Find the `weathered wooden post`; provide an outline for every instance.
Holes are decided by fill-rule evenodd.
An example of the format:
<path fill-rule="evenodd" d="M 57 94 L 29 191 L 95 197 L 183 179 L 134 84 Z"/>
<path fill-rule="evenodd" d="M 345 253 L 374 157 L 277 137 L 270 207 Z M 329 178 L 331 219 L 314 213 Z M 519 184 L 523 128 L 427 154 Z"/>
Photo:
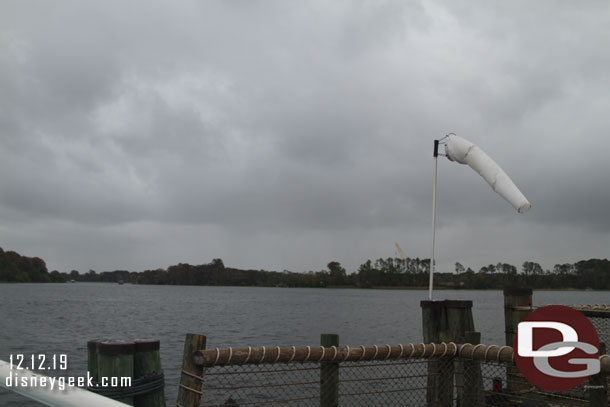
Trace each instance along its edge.
<path fill-rule="evenodd" d="M 474 323 L 472 313 L 472 301 L 468 300 L 423 300 L 420 304 L 422 309 L 423 337 L 425 343 L 442 343 L 441 334 L 451 338 L 451 340 L 457 343 L 464 343 L 465 333 L 469 331 L 474 331 Z"/>
<path fill-rule="evenodd" d="M 89 340 L 87 343 L 87 369 L 89 373 L 92 378 L 93 382 L 97 383 L 99 380 L 98 372 L 97 355 L 97 345 L 101 340 L 96 339 L 94 340 Z"/>
<path fill-rule="evenodd" d="M 176 407 L 199 407 L 202 396 L 203 374 L 203 366 L 198 366 L 193 363 L 193 353 L 197 351 L 205 349 L 206 343 L 206 336 L 195 334 L 187 334 L 185 339 L 181 377 L 179 386 Z"/>
<path fill-rule="evenodd" d="M 434 363 L 436 367 L 435 389 L 436 399 L 434 406 L 445 407 L 453 407 L 453 402 L 455 367 L 454 360 L 452 354 L 428 363 Z M 453 339 L 449 331 L 441 332 L 440 337 L 441 342 L 453 342 Z"/>
<path fill-rule="evenodd" d="M 420 304 L 422 311 L 423 343 L 441 343 L 441 331 L 445 339 L 451 339 L 450 334 L 447 328 L 447 319 L 446 314 L 445 301 L 435 300 L 423 300 Z M 441 388 L 440 372 L 441 368 L 439 360 L 429 360 L 427 371 L 427 391 L 426 393 L 427 405 L 432 406 L 439 406 L 439 395 Z"/>
<path fill-rule="evenodd" d="M 510 288 L 503 290 L 504 298 L 505 330 L 506 346 L 513 346 L 518 324 L 526 318 L 532 311 L 532 288 Z M 516 366 L 508 365 L 506 370 L 507 378 L 507 388 L 509 392 L 525 390 L 531 386 L 521 374 Z"/>
<path fill-rule="evenodd" d="M 109 384 L 114 384 L 112 378 L 117 378 L 120 385 L 120 378 L 128 377 L 133 379 L 134 367 L 134 355 L 135 345 L 133 342 L 121 341 L 103 341 L 96 344 L 97 356 L 97 364 L 98 378 L 100 381 L 107 380 Z M 116 400 L 133 406 L 133 397 L 123 397 Z"/>
<path fill-rule="evenodd" d="M 321 362 L 320 371 L 320 403 L 321 407 L 338 407 L 339 403 L 339 363 L 331 362 Z M 321 346 L 327 347 L 334 346 L 339 346 L 339 335 L 335 334 L 321 334 Z"/>
<path fill-rule="evenodd" d="M 450 333 L 451 341 L 460 344 L 471 342 L 466 337 L 468 332 L 474 332 L 474 321 L 472 313 L 472 300 L 446 300 L 445 304 L 447 316 L 447 329 Z M 461 400 L 462 395 L 464 372 L 464 361 L 457 359 L 454 364 L 455 374 L 455 383 L 458 395 L 458 400 Z M 454 383 L 449 383 L 451 387 Z"/>
<path fill-rule="evenodd" d="M 474 322 L 472 314 L 472 300 L 447 300 L 439 301 L 425 300 L 420 303 L 422 310 L 423 334 L 424 343 L 436 343 L 447 342 L 466 343 L 466 332 L 474 331 Z M 458 361 L 455 365 L 447 360 L 429 360 L 428 365 L 428 375 L 427 404 L 433 406 L 451 406 L 453 397 L 453 384 L 454 370 L 458 377 L 462 376 L 464 368 L 462 363 Z"/>
<path fill-rule="evenodd" d="M 440 332 L 447 331 L 447 322 L 445 305 L 445 301 L 435 300 L 424 300 L 419 303 L 422 309 L 422 319 L 423 337 L 424 343 L 440 343 Z"/>
<path fill-rule="evenodd" d="M 467 359 L 463 361 L 463 377 L 458 381 L 459 376 L 456 376 L 456 385 L 458 388 L 458 398 L 460 406 L 475 406 L 485 404 L 480 361 Z M 480 332 L 469 331 L 465 333 L 465 342 L 474 345 L 480 344 L 481 336 Z"/>
<path fill-rule="evenodd" d="M 440 331 L 446 331 L 446 311 L 444 307 L 444 301 L 436 300 L 423 300 L 419 303 L 422 309 L 422 319 L 423 339 L 424 343 L 440 343 Z M 436 406 L 438 401 L 439 381 L 438 382 L 440 368 L 438 360 L 429 360 L 427 368 L 427 390 L 426 395 L 427 405 L 432 406 Z"/>
<path fill-rule="evenodd" d="M 466 336 L 466 332 L 474 332 L 474 322 L 472 312 L 472 300 L 445 300 L 445 304 L 447 317 L 447 329 L 451 334 L 453 341 L 460 344 L 468 342 L 465 338 Z"/>
<path fill-rule="evenodd" d="M 607 407 L 609 402 L 608 395 L 608 376 L 605 372 L 601 372 L 597 374 L 589 377 L 588 383 L 589 395 L 590 407 Z M 606 354 L 606 347 L 605 343 L 600 343 L 600 355 Z"/>
<path fill-rule="evenodd" d="M 160 356 L 160 340 L 135 340 L 134 369 L 134 379 L 147 378 L 153 379 L 162 375 L 161 361 Z M 164 387 L 160 383 L 160 389 L 134 397 L 134 407 L 165 407 Z"/>
<path fill-rule="evenodd" d="M 451 300 L 437 301 L 425 300 L 420 303 L 422 309 L 423 337 L 425 343 L 434 343 L 449 342 L 464 343 L 466 331 L 474 331 L 474 323 L 472 315 L 472 300 Z M 451 406 L 453 395 L 453 377 L 455 367 L 460 375 L 463 370 L 462 364 L 458 362 L 456 367 L 449 360 L 429 360 L 428 365 L 428 380 L 427 401 L 428 405 L 441 406 Z"/>

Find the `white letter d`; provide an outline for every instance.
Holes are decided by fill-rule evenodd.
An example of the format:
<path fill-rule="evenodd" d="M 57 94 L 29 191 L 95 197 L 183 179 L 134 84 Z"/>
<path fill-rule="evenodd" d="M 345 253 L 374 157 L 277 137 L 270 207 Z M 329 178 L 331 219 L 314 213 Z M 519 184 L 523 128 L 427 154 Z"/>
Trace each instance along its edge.
<path fill-rule="evenodd" d="M 533 328 L 547 328 L 554 329 L 562 333 L 563 342 L 578 342 L 578 333 L 570 326 L 561 322 L 541 321 L 527 321 L 518 323 L 518 354 L 522 357 L 555 357 L 565 355 L 575 349 L 571 346 L 560 347 L 554 350 L 544 351 L 535 351 L 532 349 L 533 345 Z"/>

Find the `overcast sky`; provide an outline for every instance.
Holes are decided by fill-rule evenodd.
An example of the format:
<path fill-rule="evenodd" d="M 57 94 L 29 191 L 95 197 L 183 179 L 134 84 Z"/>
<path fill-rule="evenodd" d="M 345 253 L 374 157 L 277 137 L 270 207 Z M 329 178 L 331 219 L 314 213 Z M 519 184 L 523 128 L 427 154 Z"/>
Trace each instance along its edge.
<path fill-rule="evenodd" d="M 330 260 L 340 261 L 350 273 L 368 259 L 395 256 L 394 242 L 398 242 L 408 257 L 430 257 L 433 165 L 432 141 L 452 132 L 479 145 L 504 169 L 534 206 L 520 215 L 469 168 L 442 158 L 438 164 L 437 270 L 453 272 L 456 260 L 477 270 L 488 263 L 538 261 L 545 267 L 594 257 L 607 259 L 610 246 L 610 163 L 610 7 L 606 1 L 259 1 L 255 0 L 191 1 L 17 1 L 0 1 L 0 248 L 43 258 L 51 271 L 164 268 L 182 261 L 197 265 L 221 257 L 228 267 L 301 271 L 324 269 Z"/>

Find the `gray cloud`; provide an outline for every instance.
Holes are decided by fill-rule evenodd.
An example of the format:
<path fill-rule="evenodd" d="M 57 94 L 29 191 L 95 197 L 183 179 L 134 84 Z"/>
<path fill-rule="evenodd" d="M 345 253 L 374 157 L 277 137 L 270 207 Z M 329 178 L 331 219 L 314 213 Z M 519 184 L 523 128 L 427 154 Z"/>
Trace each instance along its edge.
<path fill-rule="evenodd" d="M 335 258 L 352 270 L 368 258 L 394 256 L 393 242 L 398 240 L 410 257 L 429 257 L 432 176 L 431 141 L 452 131 L 478 144 L 508 172 L 535 206 L 529 213 L 519 216 L 469 169 L 442 159 L 439 163 L 439 268 L 450 269 L 456 260 L 475 267 L 492 262 L 536 260 L 551 268 L 554 263 L 607 256 L 610 225 L 605 212 L 610 203 L 607 188 L 608 69 L 610 53 L 598 45 L 610 38 L 608 18 L 598 4 L 510 2 L 506 4 L 398 1 L 289 4 L 266 1 L 143 3 L 126 9 L 122 2 L 42 4 L 17 1 L 0 5 L 0 246 L 45 258 L 51 267 L 62 270 L 163 267 L 181 261 L 200 263 L 219 256 L 233 266 L 298 270 L 319 269 Z"/>

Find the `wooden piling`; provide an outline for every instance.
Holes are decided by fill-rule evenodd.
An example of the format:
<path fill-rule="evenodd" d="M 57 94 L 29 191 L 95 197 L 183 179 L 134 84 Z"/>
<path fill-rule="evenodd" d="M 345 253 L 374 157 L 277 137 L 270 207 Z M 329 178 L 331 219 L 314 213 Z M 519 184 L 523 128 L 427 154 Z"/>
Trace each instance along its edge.
<path fill-rule="evenodd" d="M 440 332 L 446 330 L 447 330 L 446 321 L 446 315 L 445 302 L 437 300 L 423 300 L 420 304 L 422 311 L 422 321 L 423 337 L 424 343 L 440 343 Z"/>
<path fill-rule="evenodd" d="M 472 301 L 468 300 L 425 300 L 420 303 L 422 310 L 422 318 L 423 338 L 425 343 L 441 343 L 441 336 L 450 337 L 457 343 L 464 343 L 465 333 L 469 331 L 474 331 L 474 323 L 472 313 Z"/>
<path fill-rule="evenodd" d="M 588 381 L 589 395 L 589 401 L 591 407 L 607 407 L 609 399 L 608 398 L 608 375 L 602 371 L 595 375 L 590 376 Z M 606 347 L 605 343 L 600 343 L 600 355 L 606 354 Z"/>
<path fill-rule="evenodd" d="M 457 343 L 472 343 L 471 340 L 477 335 L 474 331 L 474 321 L 472 313 L 472 301 L 468 300 L 446 300 L 445 304 L 447 316 L 447 329 L 450 333 L 452 340 Z M 455 371 L 455 382 L 457 390 L 458 400 L 462 400 L 463 396 L 465 366 L 465 362 L 461 360 L 455 360 L 453 368 Z M 448 384 L 452 390 L 453 382 Z M 480 341 L 480 335 L 479 333 L 477 342 Z M 470 404 L 460 404 L 466 406 Z"/>
<path fill-rule="evenodd" d="M 434 363 L 435 371 L 435 376 L 431 379 L 435 382 L 433 394 L 435 395 L 436 399 L 432 405 L 439 407 L 453 407 L 454 383 L 455 369 L 456 367 L 452 356 L 447 356 L 428 363 Z"/>
<path fill-rule="evenodd" d="M 338 407 L 339 403 L 339 363 L 331 362 L 320 362 L 320 407 Z M 339 346 L 339 335 L 335 334 L 321 334 L 321 346 L 328 347 Z"/>
<path fill-rule="evenodd" d="M 158 375 L 162 373 L 160 354 L 160 340 L 147 340 L 141 339 L 135 341 L 134 368 L 134 379 Z M 164 389 L 162 388 L 153 392 L 135 396 L 134 399 L 134 407 L 165 407 Z"/>
<path fill-rule="evenodd" d="M 503 290 L 504 298 L 505 332 L 506 346 L 514 346 L 514 341 L 517 330 L 518 324 L 526 318 L 532 311 L 532 288 L 510 288 Z M 507 379 L 507 389 L 511 392 L 525 390 L 531 386 L 519 371 L 517 367 L 513 365 L 509 365 L 506 369 Z"/>
<path fill-rule="evenodd" d="M 126 377 L 133 378 L 134 368 L 134 357 L 135 345 L 133 342 L 121 341 L 103 341 L 96 344 L 97 358 L 97 363 L 98 379 L 101 380 L 106 377 L 108 381 L 113 377 L 119 378 Z M 117 398 L 117 400 L 126 404 L 133 405 L 133 397 Z"/>
<path fill-rule="evenodd" d="M 449 342 L 464 343 L 466 332 L 474 330 L 474 323 L 472 315 L 472 300 L 454 300 L 432 301 L 421 301 L 423 337 L 425 343 L 432 343 Z M 427 404 L 433 406 L 446 406 L 451 405 L 453 396 L 453 382 L 454 370 L 460 375 L 464 370 L 461 362 L 454 366 L 453 362 L 446 360 L 429 360 L 428 365 L 428 377 Z"/>
<path fill-rule="evenodd" d="M 420 303 L 422 310 L 422 321 L 423 337 L 424 343 L 442 343 L 441 336 L 443 336 L 443 340 L 452 339 L 447 329 L 446 320 L 446 310 L 444 301 L 434 300 L 425 300 Z M 426 400 L 428 406 L 437 406 L 439 402 L 440 382 L 440 365 L 438 360 L 429 360 L 427 368 L 427 383 Z"/>
<path fill-rule="evenodd" d="M 97 383 L 99 380 L 98 372 L 97 355 L 97 345 L 101 340 L 96 339 L 94 340 L 89 340 L 87 343 L 87 369 L 93 381 Z"/>
<path fill-rule="evenodd" d="M 186 335 L 184 347 L 182 368 L 176 406 L 179 407 L 199 407 L 202 396 L 203 374 L 203 367 L 195 364 L 193 360 L 193 356 L 195 352 L 204 350 L 206 345 L 206 336 L 190 333 Z"/>
<path fill-rule="evenodd" d="M 445 300 L 445 305 L 447 317 L 447 329 L 451 334 L 454 342 L 459 343 L 464 343 L 468 342 L 466 339 L 466 332 L 474 332 L 474 322 L 472 312 L 472 301 L 468 300 Z"/>
<path fill-rule="evenodd" d="M 532 289 L 528 288 L 512 288 L 503 290 L 504 298 L 505 328 L 505 337 L 507 346 L 513 346 L 518 324 L 526 318 L 532 311 Z"/>
<path fill-rule="evenodd" d="M 456 376 L 456 386 L 458 389 L 458 400 L 460 406 L 475 406 L 485 404 L 480 361 L 472 359 L 470 360 L 467 359 L 463 361 L 463 376 Z M 480 332 L 469 331 L 465 333 L 465 342 L 474 345 L 480 344 L 481 336 Z"/>

